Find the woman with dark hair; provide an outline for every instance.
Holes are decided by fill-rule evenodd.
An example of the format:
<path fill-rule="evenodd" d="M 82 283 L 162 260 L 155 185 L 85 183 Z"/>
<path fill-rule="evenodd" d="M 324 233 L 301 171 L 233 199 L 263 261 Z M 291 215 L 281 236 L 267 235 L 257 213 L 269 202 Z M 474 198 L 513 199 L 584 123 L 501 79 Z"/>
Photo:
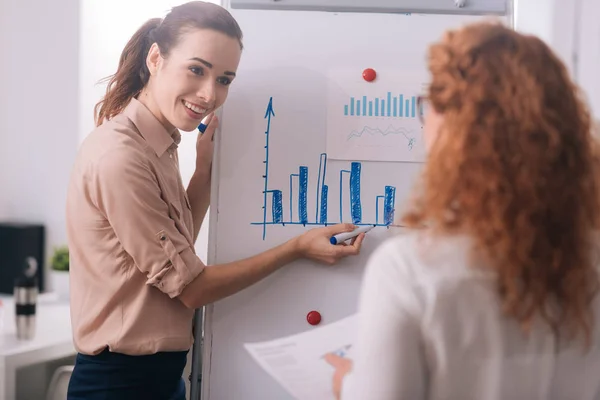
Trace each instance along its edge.
<path fill-rule="evenodd" d="M 302 256 L 331 265 L 346 256 L 358 254 L 364 234 L 347 246 L 334 246 L 329 241 L 332 235 L 355 228 L 348 223 L 310 230 L 268 251 L 246 259 L 215 266 L 205 266 L 195 253 L 194 245 L 209 204 L 213 137 L 218 121 L 213 112 L 223 104 L 235 77 L 242 50 L 242 31 L 226 9 L 210 3 L 194 1 L 174 8 L 164 19 L 153 19 L 144 24 L 133 36 L 123 50 L 116 73 L 110 78 L 105 96 L 96 108 L 97 127 L 82 144 L 73 168 L 67 199 L 67 225 L 71 262 L 71 312 L 75 347 L 78 353 L 69 388 L 68 399 L 162 399 L 186 399 L 182 374 L 193 339 L 192 328 L 194 309 L 236 293 Z M 177 149 L 181 131 L 193 131 L 207 115 L 210 120 L 205 132 L 197 137 L 196 169 L 186 190 L 181 180 Z"/>
<path fill-rule="evenodd" d="M 591 133 L 590 116 L 563 64 L 542 40 L 516 32 L 502 25 L 483 23 L 450 32 L 429 51 L 430 86 L 426 97 L 421 98 L 429 155 L 415 200 L 402 220 L 417 230 L 382 244 L 372 256 L 367 267 L 360 302 L 360 322 L 354 362 L 331 355 L 327 359 L 336 367 L 333 390 L 345 400 L 437 399 L 460 400 L 591 400 L 600 398 L 600 342 L 598 289 L 600 204 L 597 148 Z"/>

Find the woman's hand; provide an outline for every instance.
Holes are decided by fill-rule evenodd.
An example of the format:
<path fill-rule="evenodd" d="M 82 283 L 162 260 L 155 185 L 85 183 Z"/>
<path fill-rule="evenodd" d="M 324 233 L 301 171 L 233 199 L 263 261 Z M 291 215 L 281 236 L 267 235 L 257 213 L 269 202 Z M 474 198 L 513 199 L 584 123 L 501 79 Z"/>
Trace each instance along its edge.
<path fill-rule="evenodd" d="M 207 127 L 204 133 L 198 133 L 196 148 L 196 169 L 195 173 L 208 179 L 211 175 L 211 170 L 214 148 L 214 135 L 219 123 L 217 116 L 214 113 L 209 116 L 207 123 Z"/>
<path fill-rule="evenodd" d="M 333 377 L 333 391 L 336 399 L 340 399 L 343 380 L 346 375 L 351 371 L 353 365 L 352 360 L 330 353 L 325 356 L 325 360 L 334 367 L 335 371 Z"/>
<path fill-rule="evenodd" d="M 297 247 L 300 255 L 306 258 L 330 265 L 334 264 L 342 258 L 352 255 L 358 255 L 364 238 L 364 232 L 353 239 L 350 244 L 344 244 L 332 245 L 330 241 L 331 237 L 339 233 L 352 231 L 357 227 L 352 224 L 338 224 L 321 228 L 314 228 L 297 237 Z"/>

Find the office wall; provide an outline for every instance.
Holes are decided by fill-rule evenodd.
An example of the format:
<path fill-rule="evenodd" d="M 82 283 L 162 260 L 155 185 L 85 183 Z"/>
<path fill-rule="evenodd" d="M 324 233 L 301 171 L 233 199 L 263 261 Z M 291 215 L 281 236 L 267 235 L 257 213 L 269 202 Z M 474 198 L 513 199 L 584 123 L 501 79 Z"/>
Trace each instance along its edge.
<path fill-rule="evenodd" d="M 44 0 L 0 0 L 0 221 L 13 220 L 45 224 L 47 231 L 47 257 L 54 246 L 66 243 L 64 220 L 65 196 L 68 176 L 78 143 L 78 94 L 79 0 L 62 0 L 55 2 Z M 39 399 L 43 397 L 54 367 L 70 360 L 58 360 L 46 365 L 33 366 L 19 371 L 17 379 L 17 399 Z"/>
<path fill-rule="evenodd" d="M 520 31 L 537 35 L 549 44 L 563 60 L 569 69 L 573 77 L 587 94 L 589 104 L 596 118 L 600 120 L 600 77 L 597 72 L 600 67 L 600 25 L 597 21 L 600 17 L 600 0 L 572 0 L 568 1 L 556 0 L 516 0 L 516 28 Z"/>
<path fill-rule="evenodd" d="M 578 16 L 578 9 L 580 0 L 571 0 L 567 1 L 557 0 L 516 0 L 515 4 L 516 24 L 516 29 L 521 32 L 533 34 L 538 36 L 545 41 L 555 50 L 565 63 L 572 72 L 574 67 L 575 45 L 576 37 L 575 23 Z"/>
<path fill-rule="evenodd" d="M 578 42 L 577 75 L 580 85 L 586 89 L 591 107 L 595 115 L 596 119 L 600 119 L 600 25 L 598 22 L 600 18 L 600 0 L 577 0 L 581 2 L 580 11 L 580 22 L 577 27 L 578 37 Z"/>
<path fill-rule="evenodd" d="M 64 206 L 68 174 L 76 151 L 78 132 L 78 60 L 79 38 L 78 32 L 79 0 L 61 0 L 59 7 L 56 2 L 42 0 L 1 0 L 0 5 L 0 142 L 0 220 L 16 220 L 46 224 L 47 230 L 47 254 L 55 246 L 66 242 L 64 222 Z"/>

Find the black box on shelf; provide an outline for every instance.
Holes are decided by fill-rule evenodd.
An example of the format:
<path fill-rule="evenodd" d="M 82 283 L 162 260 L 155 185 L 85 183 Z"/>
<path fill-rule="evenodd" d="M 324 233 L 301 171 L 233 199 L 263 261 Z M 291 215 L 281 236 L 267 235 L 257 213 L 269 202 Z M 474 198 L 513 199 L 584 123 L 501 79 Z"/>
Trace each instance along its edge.
<path fill-rule="evenodd" d="M 40 293 L 45 291 L 44 279 L 45 257 L 45 227 L 40 224 L 23 223 L 13 222 L 2 222 L 0 225 L 0 293 L 7 294 L 13 294 L 13 289 L 16 278 L 23 273 L 28 257 L 33 257 L 37 262 L 37 274 L 38 286 Z"/>

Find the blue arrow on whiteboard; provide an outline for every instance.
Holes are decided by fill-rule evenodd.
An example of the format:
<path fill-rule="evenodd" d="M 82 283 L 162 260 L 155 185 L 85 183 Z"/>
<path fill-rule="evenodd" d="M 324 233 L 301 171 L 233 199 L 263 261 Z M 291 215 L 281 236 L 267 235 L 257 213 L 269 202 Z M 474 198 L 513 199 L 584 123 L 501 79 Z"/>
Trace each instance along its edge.
<path fill-rule="evenodd" d="M 267 107 L 264 118 L 267 119 L 267 127 L 265 133 L 266 137 L 265 152 L 265 174 L 263 175 L 264 179 L 263 204 L 263 241 L 266 236 L 267 214 L 267 204 L 268 182 L 268 174 L 269 170 L 268 166 L 269 162 L 269 138 L 271 121 L 271 117 L 274 117 L 275 115 L 273 108 L 273 99 L 271 96 Z"/>

